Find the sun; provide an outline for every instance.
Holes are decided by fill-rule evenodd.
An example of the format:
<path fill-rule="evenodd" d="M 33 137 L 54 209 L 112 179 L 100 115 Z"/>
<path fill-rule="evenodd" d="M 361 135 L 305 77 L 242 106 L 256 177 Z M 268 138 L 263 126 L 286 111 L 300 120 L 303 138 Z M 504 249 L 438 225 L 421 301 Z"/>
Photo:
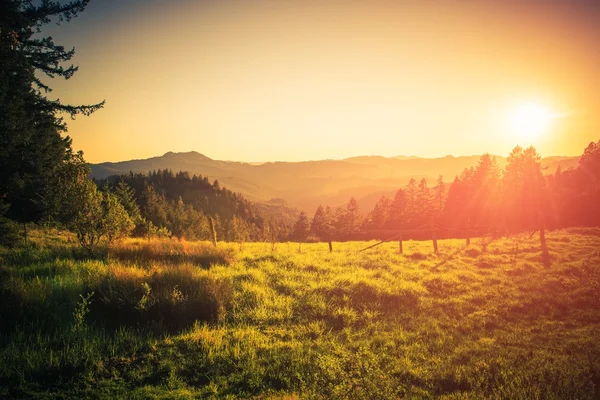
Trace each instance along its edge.
<path fill-rule="evenodd" d="M 549 124 L 553 117 L 553 114 L 545 107 L 540 104 L 531 102 L 520 104 L 514 111 L 510 123 L 512 132 L 523 140 L 535 140 L 547 132 Z"/>

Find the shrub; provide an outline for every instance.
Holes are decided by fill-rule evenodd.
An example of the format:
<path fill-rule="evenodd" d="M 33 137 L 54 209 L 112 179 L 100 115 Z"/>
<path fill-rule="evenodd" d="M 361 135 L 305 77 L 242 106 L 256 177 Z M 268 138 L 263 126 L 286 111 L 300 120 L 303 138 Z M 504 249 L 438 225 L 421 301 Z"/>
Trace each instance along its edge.
<path fill-rule="evenodd" d="M 148 271 L 133 267 L 115 266 L 109 272 L 98 284 L 99 301 L 93 305 L 94 315 L 100 321 L 109 324 L 134 324 L 159 323 L 170 329 L 179 329 L 191 325 L 195 321 L 219 321 L 224 319 L 230 309 L 233 296 L 233 284 L 229 278 L 217 277 L 208 272 L 188 264 L 164 268 L 154 268 Z"/>

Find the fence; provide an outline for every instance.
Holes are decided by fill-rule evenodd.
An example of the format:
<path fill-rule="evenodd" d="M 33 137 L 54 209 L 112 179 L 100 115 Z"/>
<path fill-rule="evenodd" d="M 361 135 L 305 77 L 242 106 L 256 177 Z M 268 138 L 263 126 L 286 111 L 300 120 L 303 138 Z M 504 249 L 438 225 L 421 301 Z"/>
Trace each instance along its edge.
<path fill-rule="evenodd" d="M 467 221 L 464 229 L 460 229 L 445 227 L 435 223 L 432 219 L 429 223 L 413 229 L 397 230 L 377 230 L 367 231 L 372 235 L 386 235 L 390 234 L 393 236 L 388 238 L 360 250 L 362 252 L 380 245 L 387 242 L 398 240 L 399 248 L 399 253 L 403 254 L 403 236 L 418 234 L 429 234 L 432 240 L 433 250 L 436 255 L 439 251 L 438 242 L 438 233 L 441 231 L 451 232 L 460 237 L 464 237 L 467 246 L 469 246 L 473 235 L 493 233 L 492 238 L 502 237 L 498 234 L 498 230 L 492 229 L 488 226 L 484 226 L 480 225 L 471 227 Z M 545 229 L 542 224 L 541 226 L 530 229 L 531 233 L 530 238 L 539 231 L 540 242 L 542 253 L 542 259 L 545 266 L 550 266 L 550 259 L 545 236 Z M 515 249 L 518 253 L 518 242 Z M 330 243 L 330 252 L 331 250 L 331 241 Z"/>

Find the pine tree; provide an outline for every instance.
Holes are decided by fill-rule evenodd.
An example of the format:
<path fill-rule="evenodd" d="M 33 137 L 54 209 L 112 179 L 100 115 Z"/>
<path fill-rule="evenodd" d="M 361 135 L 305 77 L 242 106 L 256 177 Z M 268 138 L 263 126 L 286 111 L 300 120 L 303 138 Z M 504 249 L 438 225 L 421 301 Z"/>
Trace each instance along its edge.
<path fill-rule="evenodd" d="M 328 236 L 330 227 L 330 221 L 328 221 L 327 216 L 323 207 L 319 205 L 314 215 L 310 228 L 311 232 L 317 237 L 321 240 L 326 240 Z"/>
<path fill-rule="evenodd" d="M 114 189 L 114 194 L 118 199 L 128 213 L 134 223 L 138 224 L 141 220 L 141 214 L 140 209 L 136 201 L 135 194 L 131 187 L 121 180 Z"/>
<path fill-rule="evenodd" d="M 50 196 L 62 188 L 57 180 L 64 165 L 77 161 L 78 155 L 71 152 L 71 138 L 60 135 L 66 131 L 66 125 L 58 113 L 66 113 L 73 117 L 79 114 L 88 115 L 102 107 L 104 102 L 89 106 L 75 106 L 63 104 L 59 101 L 46 99 L 45 93 L 52 91 L 39 77 L 44 75 L 51 78 L 60 77 L 68 79 L 78 70 L 75 66 L 62 66 L 74 56 L 74 50 L 67 50 L 53 42 L 52 38 L 39 35 L 43 26 L 56 19 L 60 22 L 68 21 L 84 9 L 88 1 L 73 1 L 63 5 L 58 2 L 47 0 L 36 2 L 17 0 L 1 2 L 0 8 L 0 124 L 0 197 L 10 205 L 6 215 L 23 222 L 37 220 L 46 215 L 60 213 L 55 207 L 62 207 Z"/>
<path fill-rule="evenodd" d="M 362 222 L 362 217 L 357 203 L 354 197 L 352 197 L 347 204 L 346 208 L 345 217 L 345 232 L 350 234 L 356 232 L 359 228 Z"/>
<path fill-rule="evenodd" d="M 443 176 L 441 174 L 437 180 L 437 184 L 434 189 L 433 206 L 434 213 L 435 217 L 439 219 L 443 214 L 444 206 L 446 199 L 446 185 L 443 180 Z"/>
<path fill-rule="evenodd" d="M 166 199 L 155 190 L 153 186 L 147 185 L 144 189 L 141 196 L 142 211 L 147 221 L 152 222 L 154 226 L 161 227 L 170 228 L 170 225 L 167 212 L 169 208 Z"/>
<path fill-rule="evenodd" d="M 404 191 L 405 195 L 405 223 L 409 226 L 414 227 L 418 219 L 418 214 L 419 210 L 417 202 L 418 190 L 418 186 L 416 180 L 412 177 L 409 182 Z"/>
<path fill-rule="evenodd" d="M 292 235 L 293 239 L 299 243 L 299 251 L 301 251 L 301 243 L 305 241 L 307 237 L 309 230 L 309 222 L 306 214 L 303 210 L 299 216 L 293 227 Z"/>
<path fill-rule="evenodd" d="M 384 229 L 386 224 L 387 224 L 390 213 L 391 204 L 390 200 L 383 196 L 382 196 L 375 205 L 373 210 L 370 213 L 368 217 L 367 225 L 369 229 Z"/>
<path fill-rule="evenodd" d="M 343 236 L 347 233 L 346 229 L 347 225 L 346 218 L 346 210 L 341 207 L 337 207 L 333 216 L 331 220 L 332 222 L 332 233 L 337 237 Z M 330 213 L 331 215 L 331 208 Z"/>
<path fill-rule="evenodd" d="M 485 227 L 489 230 L 501 223 L 498 219 L 499 212 L 500 178 L 500 172 L 495 160 L 488 154 L 484 154 L 480 159 L 472 177 L 472 190 L 470 194 L 469 205 L 469 212 L 472 223 Z"/>
<path fill-rule="evenodd" d="M 432 211 L 430 191 L 427 185 L 426 179 L 424 177 L 420 182 L 417 190 L 415 208 L 416 213 L 415 218 L 415 224 L 420 226 L 428 223 L 429 219 L 432 215 Z"/>
<path fill-rule="evenodd" d="M 394 229 L 399 229 L 405 224 L 407 219 L 406 212 L 406 197 L 404 189 L 399 189 L 395 194 L 394 198 L 390 206 L 390 208 L 388 220 L 387 227 Z"/>
<path fill-rule="evenodd" d="M 178 201 L 170 207 L 169 206 L 170 211 L 169 215 L 170 229 L 174 235 L 180 239 L 184 238 L 189 226 L 188 212 L 183 201 L 181 197 L 179 197 Z"/>
<path fill-rule="evenodd" d="M 524 150 L 520 146 L 516 146 L 512 151 L 508 158 L 503 180 L 504 191 L 503 196 L 504 214 L 508 224 L 509 229 L 516 230 L 520 229 L 537 227 L 544 207 L 542 203 L 545 184 L 541 170 L 540 157 L 534 147 L 532 146 Z"/>

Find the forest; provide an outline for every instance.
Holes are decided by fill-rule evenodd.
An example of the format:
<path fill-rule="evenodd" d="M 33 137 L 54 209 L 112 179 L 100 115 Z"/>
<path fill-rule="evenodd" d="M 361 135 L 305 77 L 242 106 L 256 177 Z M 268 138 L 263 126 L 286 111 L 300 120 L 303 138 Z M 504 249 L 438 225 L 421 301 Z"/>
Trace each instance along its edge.
<path fill-rule="evenodd" d="M 377 239 L 398 230 L 427 230 L 431 220 L 442 227 L 441 232 L 445 237 L 462 237 L 466 230 L 482 235 L 504 235 L 517 232 L 535 231 L 542 227 L 553 229 L 577 226 L 598 226 L 600 218 L 595 209 L 600 200 L 600 141 L 590 143 L 581 156 L 577 168 L 564 171 L 558 169 L 554 172 L 542 170 L 539 156 L 533 147 L 526 148 L 515 147 L 508 157 L 506 169 L 500 170 L 492 157 L 486 154 L 481 157 L 477 165 L 465 170 L 450 183 L 445 183 L 441 174 L 434 187 L 429 187 L 425 179 L 418 182 L 414 179 L 397 191 L 393 199 L 382 197 L 371 211 L 362 216 L 354 198 L 350 199 L 345 208 L 340 206 L 333 211 L 330 207 L 317 209 L 310 225 L 310 233 L 322 239 L 330 235 L 339 240 L 352 238 Z M 405 237 L 411 237 L 410 231 Z"/>

